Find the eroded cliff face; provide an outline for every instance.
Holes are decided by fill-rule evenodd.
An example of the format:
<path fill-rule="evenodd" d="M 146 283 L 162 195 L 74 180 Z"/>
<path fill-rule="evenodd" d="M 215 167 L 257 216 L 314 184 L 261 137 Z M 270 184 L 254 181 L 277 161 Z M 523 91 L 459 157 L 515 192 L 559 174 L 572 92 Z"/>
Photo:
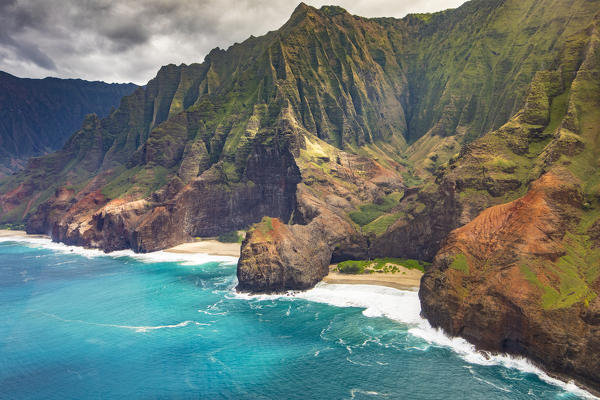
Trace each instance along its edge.
<path fill-rule="evenodd" d="M 452 230 L 468 223 L 489 207 L 518 198 L 526 192 L 530 182 L 549 168 L 548 155 L 551 151 L 555 160 L 559 155 L 572 156 L 582 147 L 572 140 L 570 145 L 564 145 L 564 132 L 554 131 L 567 112 L 567 103 L 556 106 L 552 114 L 550 104 L 565 93 L 570 82 L 555 71 L 542 71 L 535 75 L 522 109 L 502 127 L 471 143 L 446 163 L 437 168 L 434 177 L 421 187 L 407 189 L 402 178 L 405 166 L 388 159 L 385 167 L 368 159 L 360 160 L 331 147 L 325 147 L 307 139 L 305 147 L 297 159 L 302 175 L 302 183 L 298 189 L 296 217 L 279 235 L 266 241 L 263 235 L 250 234 L 244 243 L 239 268 L 240 289 L 258 291 L 277 291 L 296 288 L 292 284 L 271 286 L 261 280 L 260 266 L 264 265 L 273 274 L 270 259 L 286 259 L 288 255 L 300 252 L 299 247 L 279 246 L 279 241 L 303 243 L 309 235 L 315 246 L 306 246 L 306 253 L 311 255 L 315 247 L 320 248 L 318 257 L 313 261 L 298 259 L 285 263 L 278 261 L 280 274 L 285 275 L 285 265 L 294 265 L 295 272 L 304 270 L 314 285 L 322 276 L 314 274 L 314 270 L 323 272 L 331 261 L 377 257 L 400 257 L 431 261 L 435 256 Z M 257 248 L 263 249 L 270 258 L 259 261 Z M 342 154 L 346 164 L 336 162 Z M 300 230 L 297 224 L 305 224 Z"/>
<path fill-rule="evenodd" d="M 82 244 L 112 249 L 129 245 L 136 249 L 153 249 L 169 243 L 166 238 L 151 246 L 132 233 L 138 229 L 160 235 L 152 223 L 157 216 L 177 212 L 173 202 L 179 192 L 210 170 L 221 178 L 204 178 L 232 188 L 240 196 L 216 195 L 215 201 L 240 198 L 249 202 L 260 194 L 240 188 L 252 184 L 246 169 L 255 148 L 268 148 L 286 124 L 302 136 L 314 136 L 346 152 L 383 160 L 380 164 L 410 180 L 425 177 L 450 158 L 464 140 L 470 140 L 503 123 L 519 108 L 537 64 L 550 64 L 569 35 L 592 17 L 590 1 L 579 0 L 567 7 L 561 3 L 531 8 L 532 1 L 508 1 L 474 0 L 457 9 L 430 15 L 411 15 L 403 19 L 369 19 L 352 16 L 339 7 L 314 8 L 301 4 L 281 29 L 222 50 L 214 49 L 201 64 L 164 66 L 148 84 L 122 100 L 120 107 L 104 119 L 89 118 L 58 153 L 31 160 L 25 172 L 1 182 L 0 193 L 0 223 L 29 221 L 29 230 L 56 233 L 56 239 L 77 241 L 89 234 L 72 234 L 72 221 L 55 230 L 61 212 L 68 219 L 82 212 L 66 214 L 66 209 L 92 193 L 91 182 L 101 176 L 103 181 L 96 180 L 95 206 L 88 202 L 92 216 L 104 206 L 129 202 L 127 216 L 109 218 L 107 226 L 125 230 L 113 237 L 107 232 L 93 235 L 97 239 L 81 239 Z M 223 220 L 223 229 L 258 220 L 258 212 L 249 220 L 218 209 L 210 215 L 230 215 L 235 224 Z M 389 215 L 385 220 L 364 229 L 379 236 L 392 219 Z M 192 228 L 172 231 L 179 241 L 200 227 Z M 73 191 L 70 199 L 57 201 L 55 193 Z M 104 217 L 97 217 L 99 222 L 85 224 L 104 227 Z M 213 227 L 205 232 L 215 232 L 217 225 L 205 218 L 205 222 Z M 418 253 L 425 257 L 432 251 L 422 248 Z M 268 201 L 256 209 L 272 207 Z M 278 150 L 269 150 L 274 157 L 279 157 Z M 162 222 L 181 221 L 178 216 Z M 559 17 L 573 12 L 570 19 Z M 146 208 L 138 209 L 140 199 Z M 539 19 L 553 22 L 538 24 Z"/>
<path fill-rule="evenodd" d="M 249 227 L 238 265 L 239 290 L 272 292 L 313 287 L 326 273 L 330 261 L 386 256 L 435 260 L 423 279 L 421 294 L 424 315 L 451 334 L 464 336 L 486 349 L 524 354 L 557 372 L 569 374 L 597 388 L 598 284 L 599 247 L 598 137 L 600 94 L 597 5 L 592 1 L 474 0 L 455 10 L 400 19 L 368 19 L 352 16 L 339 7 L 314 8 L 301 4 L 281 29 L 222 50 L 214 49 L 201 64 L 162 67 L 154 80 L 122 100 L 120 107 L 105 118 L 90 116 L 59 152 L 30 160 L 27 170 L 0 183 L 0 222 L 26 222 L 29 233 L 50 233 L 55 241 L 110 250 L 129 248 L 142 252 L 158 250 L 198 237 Z"/>
<path fill-rule="evenodd" d="M 255 147 L 247 158 L 244 180 L 229 183 L 221 165 L 215 165 L 185 185 L 180 179 L 173 179 L 165 188 L 156 192 L 148 199 L 136 200 L 120 199 L 109 201 L 96 187 L 102 185 L 101 175 L 77 195 L 60 189 L 29 218 L 27 228 L 30 233 L 51 233 L 53 239 L 66 243 L 100 248 L 111 251 L 130 248 L 138 252 L 154 251 L 173 246 L 199 236 L 212 236 L 252 224 L 266 215 L 288 220 L 295 203 L 296 187 L 301 177 L 294 160 L 286 133 L 272 144 Z"/>
<path fill-rule="evenodd" d="M 294 214 L 287 225 L 279 219 L 265 219 L 250 229 L 243 243 L 238 268 L 238 290 L 254 292 L 280 292 L 293 289 L 307 289 L 312 287 L 326 275 L 332 259 L 369 258 L 369 236 L 362 234 L 347 214 L 363 202 L 376 202 L 401 193 L 405 188 L 399 173 L 393 169 L 386 168 L 369 158 L 348 154 L 314 138 L 306 138 L 305 145 L 297 158 L 303 180 L 297 187 Z"/>
<path fill-rule="evenodd" d="M 600 343 L 600 303 L 598 293 L 600 282 L 598 263 L 600 251 L 586 236 L 575 233 L 580 222 L 583 197 L 575 176 L 564 170 L 547 173 L 534 183 L 525 196 L 512 202 L 487 209 L 470 223 L 452 232 L 436 257 L 433 267 L 423 278 L 420 292 L 423 314 L 435 327 L 441 327 L 452 336 L 462 336 L 482 349 L 525 356 L 552 372 L 572 377 L 597 390 L 600 386 L 600 361 L 597 353 Z"/>
<path fill-rule="evenodd" d="M 579 36 L 578 52 L 568 51 L 564 54 L 578 54 L 573 74 L 563 74 L 563 94 L 558 94 L 546 105 L 538 99 L 536 107 L 527 107 L 522 116 L 547 124 L 540 134 L 551 132 L 551 136 L 541 142 L 544 146 L 532 163 L 527 177 L 533 183 L 523 186 L 524 194 L 513 201 L 486 208 L 467 224 L 451 232 L 436 255 L 433 265 L 423 277 L 420 293 L 423 314 L 434 326 L 443 328 L 449 334 L 464 337 L 483 349 L 526 356 L 553 373 L 573 378 L 596 391 L 600 389 L 600 367 L 598 353 L 600 337 L 600 244 L 597 233 L 600 194 L 597 183 L 599 178 L 597 141 L 600 136 L 600 39 L 597 21 Z"/>
<path fill-rule="evenodd" d="M 111 250 L 130 248 L 142 252 L 162 249 L 188 240 L 193 236 L 213 235 L 250 226 L 238 265 L 239 289 L 258 293 L 310 288 L 325 275 L 330 261 L 387 256 L 435 260 L 423 279 L 421 295 L 424 315 L 451 334 L 464 336 L 486 349 L 525 354 L 555 372 L 567 373 L 598 389 L 597 339 L 598 335 L 599 189 L 600 64 L 597 3 L 589 0 L 473 0 L 455 10 L 396 19 L 354 17 L 338 7 L 314 8 L 301 4 L 281 29 L 222 50 L 214 49 L 201 64 L 164 66 L 147 86 L 122 99 L 120 107 L 105 118 L 90 116 L 59 152 L 30 160 L 26 171 L 0 182 L 0 222 L 26 222 L 29 233 L 50 233 L 56 241 Z"/>
<path fill-rule="evenodd" d="M 264 221 L 252 230 L 244 242 L 238 269 L 239 289 L 264 292 L 311 287 L 325 275 L 328 255 L 335 259 L 393 256 L 433 259 L 433 264 L 424 276 L 419 294 L 424 316 L 436 327 L 441 327 L 451 335 L 464 337 L 482 349 L 526 356 L 550 372 L 572 378 L 596 391 L 600 388 L 598 348 L 600 337 L 600 253 L 598 209 L 600 202 L 597 140 L 600 136 L 600 40 L 597 20 L 590 26 L 571 37 L 556 60 L 556 69 L 538 72 L 531 83 L 522 108 L 503 126 L 464 147 L 461 152 L 434 170 L 434 178 L 418 189 L 402 189 L 400 200 L 384 207 L 385 194 L 343 208 L 338 201 L 324 200 L 331 189 L 313 192 L 313 197 L 298 196 L 298 210 L 307 217 L 304 225 L 273 224 L 273 236 L 267 236 Z M 324 232 L 322 226 L 327 219 L 333 227 Z M 315 179 L 326 187 L 329 179 Z M 308 260 L 295 254 L 311 255 Z"/>

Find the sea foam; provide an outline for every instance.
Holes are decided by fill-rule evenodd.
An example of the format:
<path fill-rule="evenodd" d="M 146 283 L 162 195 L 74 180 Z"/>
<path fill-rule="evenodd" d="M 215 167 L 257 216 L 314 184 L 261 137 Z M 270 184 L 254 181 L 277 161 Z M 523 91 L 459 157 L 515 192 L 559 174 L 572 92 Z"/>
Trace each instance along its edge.
<path fill-rule="evenodd" d="M 141 262 L 152 263 L 169 262 L 178 263 L 182 265 L 199 265 L 211 262 L 217 262 L 229 265 L 237 263 L 238 258 L 229 256 L 221 256 L 199 253 L 173 253 L 164 251 L 160 251 L 147 253 L 136 253 L 131 250 L 123 250 L 106 253 L 102 250 L 85 248 L 80 246 L 71 246 L 61 243 L 53 242 L 50 238 L 40 237 L 18 236 L 0 236 L 0 242 L 15 242 L 32 247 L 45 248 L 55 251 L 68 254 L 74 254 L 88 258 L 97 257 L 110 257 L 114 258 L 127 257 L 135 259 Z"/>
<path fill-rule="evenodd" d="M 51 313 L 39 312 L 39 314 L 68 323 L 76 323 L 88 325 L 107 327 L 126 329 L 132 330 L 143 333 L 150 331 L 162 329 L 176 328 L 185 327 L 192 324 L 198 326 L 210 326 L 210 324 L 197 322 L 197 321 L 188 320 L 178 323 L 165 325 L 151 326 L 137 326 L 123 325 L 91 322 L 77 319 L 69 319 L 63 318 Z"/>
<path fill-rule="evenodd" d="M 327 284 L 322 282 L 316 285 L 313 289 L 302 292 L 291 291 L 281 295 L 252 295 L 240 293 L 235 294 L 235 298 L 250 300 L 274 300 L 278 298 L 297 298 L 315 302 L 324 303 L 339 307 L 356 307 L 364 309 L 362 313 L 367 317 L 384 317 L 407 324 L 411 335 L 421 338 L 431 345 L 447 347 L 451 349 L 468 363 L 490 366 L 497 365 L 516 369 L 522 372 L 534 374 L 547 383 L 557 386 L 580 397 L 592 399 L 599 399 L 590 393 L 579 387 L 574 382 L 564 382 L 550 376 L 525 358 L 512 356 L 504 354 L 491 354 L 478 351 L 474 345 L 461 338 L 448 336 L 442 330 L 431 327 L 428 321 L 420 316 L 421 308 L 417 292 L 400 290 L 392 288 L 372 285 Z"/>
<path fill-rule="evenodd" d="M 384 317 L 404 323 L 409 326 L 409 333 L 424 340 L 430 344 L 450 348 L 466 361 L 473 364 L 486 365 L 500 365 L 536 375 L 542 380 L 584 398 L 599 399 L 572 382 L 564 382 L 550 376 L 524 358 L 500 354 L 490 354 L 477 351 L 474 345 L 461 338 L 448 337 L 442 330 L 431 327 L 428 321 L 420 316 L 421 309 L 417 292 L 372 285 L 353 285 L 320 283 L 309 291 L 291 291 L 284 294 L 270 295 L 253 295 L 234 292 L 236 281 L 231 287 L 234 297 L 239 299 L 264 301 L 284 298 L 299 299 L 328 304 L 339 307 L 355 307 L 364 309 L 362 313 L 367 317 Z M 218 262 L 229 265 L 237 262 L 237 257 L 219 256 L 198 253 L 192 254 L 171 253 L 163 251 L 148 253 L 135 253 L 129 249 L 107 253 L 97 249 L 91 249 L 54 242 L 50 238 L 19 236 L 0 236 L 0 242 L 17 242 L 29 246 L 46 248 L 62 253 L 75 254 L 85 257 L 129 257 L 146 263 L 171 262 L 186 265 L 198 265 L 210 262 Z M 153 327 L 137 326 L 118 326 L 142 332 L 149 330 L 185 326 L 196 321 L 185 321 L 179 324 Z"/>

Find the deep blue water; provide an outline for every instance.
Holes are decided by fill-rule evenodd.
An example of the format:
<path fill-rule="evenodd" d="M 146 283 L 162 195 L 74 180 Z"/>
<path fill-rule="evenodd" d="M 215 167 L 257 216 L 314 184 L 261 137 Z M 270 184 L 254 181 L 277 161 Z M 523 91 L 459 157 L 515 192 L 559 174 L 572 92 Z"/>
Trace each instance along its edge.
<path fill-rule="evenodd" d="M 197 256 L 199 264 L 161 261 L 159 256 L 142 259 L 130 256 L 97 256 L 92 252 L 86 256 L 38 244 L 0 242 L 0 399 L 151 398 L 270 399 L 360 399 L 388 398 L 435 399 L 529 399 L 578 398 L 574 394 L 543 380 L 535 374 L 505 367 L 502 362 L 470 363 L 465 360 L 476 356 L 422 339 L 431 333 L 419 323 L 416 294 L 372 287 L 326 285 L 295 297 L 245 297 L 234 294 L 235 268 L 234 263 L 204 262 Z M 343 305 L 374 302 L 372 308 L 340 307 L 308 299 Z M 396 316 L 398 320 L 386 318 L 380 314 Z"/>

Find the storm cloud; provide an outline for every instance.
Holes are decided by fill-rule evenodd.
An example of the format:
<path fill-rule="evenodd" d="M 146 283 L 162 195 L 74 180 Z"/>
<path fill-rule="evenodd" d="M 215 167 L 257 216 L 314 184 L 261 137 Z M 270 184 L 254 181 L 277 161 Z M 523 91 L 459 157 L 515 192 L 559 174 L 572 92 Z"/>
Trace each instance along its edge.
<path fill-rule="evenodd" d="M 161 65 L 200 62 L 213 47 L 226 48 L 236 42 L 240 42 L 251 35 L 258 36 L 280 27 L 289 17 L 299 0 L 98 0 L 0 0 L 0 69 L 21 77 L 72 77 L 113 82 L 132 82 L 143 84 L 153 77 Z M 370 17 L 381 16 L 401 17 L 411 12 L 430 12 L 458 6 L 465 0 L 342 0 L 304 1 L 308 4 L 319 7 L 325 4 L 338 4 L 354 14 Z"/>

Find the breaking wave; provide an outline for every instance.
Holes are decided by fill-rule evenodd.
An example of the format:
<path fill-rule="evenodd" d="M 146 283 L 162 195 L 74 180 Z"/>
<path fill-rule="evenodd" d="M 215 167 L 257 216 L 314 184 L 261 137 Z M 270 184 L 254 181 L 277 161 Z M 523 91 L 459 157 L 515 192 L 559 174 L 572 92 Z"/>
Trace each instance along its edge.
<path fill-rule="evenodd" d="M 237 263 L 238 257 L 221 256 L 199 253 L 184 254 L 161 251 L 146 253 L 136 253 L 131 250 L 123 250 L 106 253 L 102 250 L 85 248 L 80 246 L 71 246 L 61 243 L 53 242 L 50 238 L 42 237 L 15 236 L 0 237 L 0 242 L 17 242 L 24 245 L 33 247 L 44 248 L 63 253 L 70 254 L 74 254 L 88 258 L 99 257 L 110 257 L 114 258 L 127 257 L 146 263 L 154 263 L 169 262 L 178 263 L 182 265 L 198 265 L 213 262 L 218 262 L 230 265 Z"/>
<path fill-rule="evenodd" d="M 314 288 L 304 292 L 291 291 L 280 295 L 254 295 L 239 293 L 234 294 L 236 298 L 250 300 L 274 300 L 280 298 L 295 298 L 342 307 L 354 307 L 363 308 L 362 314 L 367 317 L 384 317 L 407 324 L 409 333 L 424 340 L 430 345 L 447 347 L 451 349 L 468 363 L 487 366 L 498 365 L 519 370 L 524 373 L 534 374 L 547 383 L 557 386 L 580 397 L 592 399 L 598 398 L 571 382 L 564 382 L 550 376 L 525 358 L 512 356 L 505 354 L 492 354 L 478 351 L 474 345 L 461 338 L 451 337 L 445 334 L 442 330 L 431 327 L 428 321 L 420 316 L 421 308 L 417 292 L 400 290 L 387 287 L 371 285 L 353 285 L 320 283 Z"/>

